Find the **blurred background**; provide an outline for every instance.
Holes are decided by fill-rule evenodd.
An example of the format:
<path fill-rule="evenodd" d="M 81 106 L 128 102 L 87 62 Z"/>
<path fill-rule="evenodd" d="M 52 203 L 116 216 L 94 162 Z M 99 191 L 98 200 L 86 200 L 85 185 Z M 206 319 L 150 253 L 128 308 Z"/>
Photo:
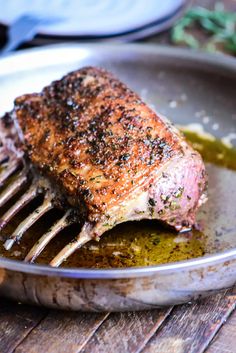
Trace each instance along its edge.
<path fill-rule="evenodd" d="M 236 56 L 236 0 L 224 0 L 220 1 L 210 0 L 118 0 L 36 0 L 32 1 L 24 0 L 0 0 L 1 11 L 0 16 L 0 48 L 7 53 L 17 49 L 22 49 L 37 46 L 67 42 L 99 42 L 103 41 L 110 42 L 130 42 L 135 41 L 148 43 L 165 44 L 180 46 L 185 46 L 210 52 L 222 52 Z"/>

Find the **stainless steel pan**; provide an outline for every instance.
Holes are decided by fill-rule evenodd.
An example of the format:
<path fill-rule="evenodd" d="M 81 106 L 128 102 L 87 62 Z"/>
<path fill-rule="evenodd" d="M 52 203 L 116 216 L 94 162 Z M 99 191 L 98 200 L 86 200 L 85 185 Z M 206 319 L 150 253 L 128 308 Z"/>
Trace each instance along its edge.
<path fill-rule="evenodd" d="M 199 219 L 205 224 L 206 244 L 206 255 L 198 258 L 155 266 L 149 266 L 141 268 L 109 269 L 54 268 L 48 266 L 34 265 L 0 257 L 0 294 L 20 301 L 64 309 L 96 311 L 140 310 L 190 301 L 201 296 L 232 286 L 236 280 L 236 172 L 217 167 L 208 166 L 210 184 L 209 201 L 200 212 Z M 235 59 L 220 55 L 212 56 L 180 49 L 154 46 L 130 45 L 115 46 L 109 45 L 73 45 L 49 46 L 48 47 L 20 52 L 0 60 L 0 113 L 11 109 L 13 100 L 17 95 L 27 92 L 37 91 L 54 79 L 59 78 L 67 72 L 85 65 L 98 65 L 108 68 L 140 94 L 150 104 L 179 124 L 184 125 L 192 123 L 203 124 L 206 131 L 220 138 L 225 137 L 235 144 L 236 124 L 235 97 L 236 79 L 236 63 Z"/>

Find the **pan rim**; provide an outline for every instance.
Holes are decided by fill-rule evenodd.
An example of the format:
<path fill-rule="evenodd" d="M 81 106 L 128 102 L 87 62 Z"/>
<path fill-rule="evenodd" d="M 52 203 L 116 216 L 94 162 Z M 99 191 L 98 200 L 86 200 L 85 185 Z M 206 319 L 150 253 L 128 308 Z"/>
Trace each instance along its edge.
<path fill-rule="evenodd" d="M 13 65 L 19 61 L 27 63 L 39 54 L 43 55 L 46 53 L 56 52 L 59 62 L 63 63 L 58 55 L 58 51 L 69 50 L 78 50 L 86 55 L 91 52 L 101 53 L 108 50 L 114 52 L 130 52 L 148 55 L 149 54 L 178 59 L 187 59 L 191 62 L 197 62 L 201 64 L 211 65 L 214 70 L 218 68 L 230 70 L 235 74 L 236 72 L 236 61 L 235 59 L 223 54 L 214 55 L 197 51 L 181 48 L 175 48 L 167 46 L 161 46 L 150 44 L 106 44 L 102 43 L 94 44 L 89 43 L 77 44 L 73 43 L 69 44 L 50 45 L 43 47 L 23 50 L 13 54 L 10 54 L 0 59 L 0 77 L 10 73 L 18 72 L 17 67 Z M 2 257 L 0 259 L 0 267 L 7 270 L 41 275 L 72 278 L 97 279 L 119 279 L 123 278 L 151 276 L 156 274 L 161 275 L 165 275 L 169 273 L 178 272 L 188 269 L 196 269 L 202 266 L 222 264 L 222 262 L 236 261 L 236 248 L 235 248 L 212 254 L 206 255 L 202 257 L 152 266 L 140 267 L 133 267 L 110 269 L 95 269 L 73 268 L 53 268 L 48 265 L 30 264 L 22 261 L 9 259 Z M 44 65 L 38 60 L 35 68 Z"/>
<path fill-rule="evenodd" d="M 121 44 L 117 43 L 112 44 L 108 43 L 78 43 L 68 42 L 70 43 L 52 44 L 43 46 L 39 48 L 33 48 L 20 50 L 16 52 L 7 54 L 1 57 L 0 58 L 0 77 L 8 74 L 12 74 L 27 70 L 35 69 L 43 66 L 46 59 L 47 61 L 47 66 L 55 65 L 55 56 L 57 59 L 57 64 L 62 64 L 74 62 L 74 58 L 59 56 L 59 52 L 67 50 L 74 50 L 80 52 L 82 59 L 90 55 L 91 51 L 97 54 L 102 54 L 107 51 L 112 52 L 113 55 L 127 53 L 147 55 L 152 54 L 157 55 L 160 57 L 166 57 L 178 60 L 179 59 L 189 60 L 189 62 L 196 62 L 200 64 L 208 64 L 212 66 L 212 69 L 218 69 L 218 68 L 230 70 L 235 74 L 236 72 L 236 59 L 230 56 L 222 53 L 207 53 L 200 50 L 177 47 L 173 47 L 166 45 L 160 45 L 141 43 L 125 43 Z M 204 70 L 204 66 L 200 66 L 200 70 Z M 21 66 L 19 68 L 19 61 Z M 34 61 L 36 58 L 39 60 Z M 40 60 L 42 57 L 44 60 Z"/>
<path fill-rule="evenodd" d="M 217 265 L 226 262 L 225 266 L 231 261 L 236 261 L 236 249 L 231 249 L 215 254 L 206 255 L 202 257 L 185 260 L 152 266 L 140 267 L 133 267 L 110 269 L 102 269 L 68 268 L 52 267 L 48 265 L 32 264 L 17 260 L 13 260 L 5 258 L 0 258 L 0 268 L 16 272 L 20 272 L 37 275 L 56 277 L 90 279 L 119 279 L 126 278 L 143 277 L 157 275 L 164 275 L 184 271 L 185 269 L 190 270 L 199 269 L 199 267 Z"/>

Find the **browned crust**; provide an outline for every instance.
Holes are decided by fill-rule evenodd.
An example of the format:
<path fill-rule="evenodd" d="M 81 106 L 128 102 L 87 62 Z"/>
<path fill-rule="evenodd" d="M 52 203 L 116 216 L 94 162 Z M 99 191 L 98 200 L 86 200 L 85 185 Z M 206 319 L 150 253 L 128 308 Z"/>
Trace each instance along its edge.
<path fill-rule="evenodd" d="M 133 189 L 139 186 L 157 169 L 175 155 L 182 153 L 179 141 L 179 136 L 171 131 L 171 127 L 154 113 L 135 93 L 105 70 L 91 67 L 87 67 L 69 74 L 45 88 L 42 93 L 23 95 L 15 100 L 15 113 L 23 133 L 27 152 L 30 159 L 36 167 L 53 180 L 69 198 L 72 205 L 84 204 L 88 211 L 90 219 L 94 219 L 118 202 L 124 200 Z"/>

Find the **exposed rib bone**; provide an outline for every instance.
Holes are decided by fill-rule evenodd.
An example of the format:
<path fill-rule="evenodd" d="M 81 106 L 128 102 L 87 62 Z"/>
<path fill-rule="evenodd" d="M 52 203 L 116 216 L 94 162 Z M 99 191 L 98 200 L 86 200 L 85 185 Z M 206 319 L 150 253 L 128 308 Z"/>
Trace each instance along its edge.
<path fill-rule="evenodd" d="M 0 230 L 2 230 L 15 215 L 26 205 L 32 200 L 35 198 L 38 193 L 38 189 L 37 185 L 33 183 L 26 193 L 24 193 L 18 201 L 1 217 L 0 222 Z"/>
<path fill-rule="evenodd" d="M 49 242 L 62 230 L 68 226 L 71 223 L 68 218 L 71 212 L 71 210 L 70 210 L 66 212 L 66 213 L 62 218 L 53 225 L 49 231 L 42 236 L 32 248 L 26 256 L 24 261 L 29 262 L 34 262 L 34 261 L 40 254 L 44 249 Z"/>
<path fill-rule="evenodd" d="M 8 177 L 17 169 L 19 165 L 19 161 L 18 160 L 14 160 L 10 162 L 7 166 L 0 174 L 0 187 Z"/>
<path fill-rule="evenodd" d="M 79 248 L 86 243 L 91 240 L 91 236 L 87 234 L 81 234 L 75 239 L 64 247 L 53 259 L 50 263 L 51 266 L 56 267 L 60 266 L 62 262 L 63 262 Z"/>
<path fill-rule="evenodd" d="M 15 180 L 10 184 L 8 186 L 1 194 L 0 197 L 0 207 L 1 207 L 12 197 L 19 191 L 22 186 L 27 180 L 27 175 L 25 171 L 21 173 L 20 174 L 16 180 Z"/>
<path fill-rule="evenodd" d="M 50 196 L 46 195 L 44 200 L 41 206 L 40 206 L 33 212 L 23 221 L 21 222 L 11 236 L 5 241 L 4 246 L 6 250 L 10 250 L 13 245 L 16 241 L 18 242 L 22 237 L 25 232 L 40 218 L 48 211 L 53 208 L 52 202 Z"/>

